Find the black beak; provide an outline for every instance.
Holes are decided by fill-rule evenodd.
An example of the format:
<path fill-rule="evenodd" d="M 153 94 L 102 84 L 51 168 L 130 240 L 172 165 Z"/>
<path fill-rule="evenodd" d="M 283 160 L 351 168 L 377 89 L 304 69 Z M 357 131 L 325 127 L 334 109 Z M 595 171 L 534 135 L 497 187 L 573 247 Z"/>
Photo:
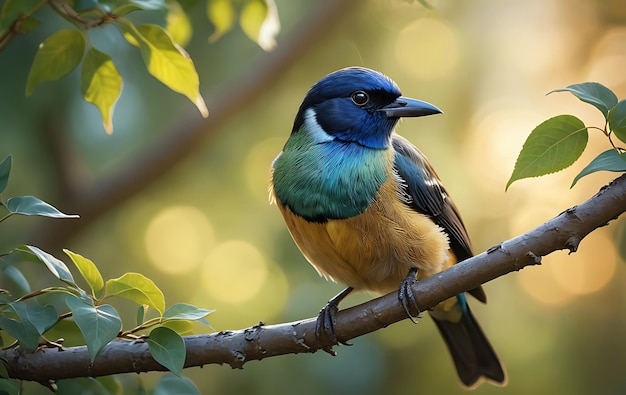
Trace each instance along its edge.
<path fill-rule="evenodd" d="M 388 117 L 418 117 L 442 113 L 440 109 L 433 105 L 424 101 L 414 99 L 405 97 L 398 97 L 395 101 L 379 110 L 385 112 Z"/>

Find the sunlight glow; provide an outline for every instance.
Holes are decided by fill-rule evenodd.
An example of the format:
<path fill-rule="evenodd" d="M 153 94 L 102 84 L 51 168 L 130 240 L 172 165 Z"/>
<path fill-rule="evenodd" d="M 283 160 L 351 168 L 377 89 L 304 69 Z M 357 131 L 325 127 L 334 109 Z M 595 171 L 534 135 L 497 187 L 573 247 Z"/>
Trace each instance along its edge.
<path fill-rule="evenodd" d="M 265 259 L 259 250 L 248 242 L 241 240 L 232 240 L 220 244 L 211 251 L 204 262 L 202 270 L 202 283 L 210 296 L 220 301 L 235 304 L 249 300 L 255 297 L 263 287 L 268 275 L 268 268 Z"/>
<path fill-rule="evenodd" d="M 459 61 L 459 43 L 455 32 L 451 27 L 436 19 L 422 18 L 405 26 L 398 35 L 395 45 L 395 52 L 398 64 L 403 67 L 408 74 L 423 80 L 432 80 L 445 77 L 454 70 Z"/>
<path fill-rule="evenodd" d="M 616 268 L 617 256 L 613 242 L 605 232 L 596 231 L 583 240 L 577 252 L 569 255 L 565 252 L 557 252 L 544 259 L 545 264 L 538 270 L 531 268 L 520 271 L 519 281 L 522 287 L 532 298 L 541 303 L 550 306 L 557 307 L 574 301 L 577 296 L 581 296 L 599 291 L 609 283 L 615 272 Z"/>
<path fill-rule="evenodd" d="M 158 212 L 150 221 L 145 232 L 144 243 L 146 251 L 152 263 L 162 272 L 173 274 L 185 274 L 195 269 L 202 261 L 214 239 L 214 232 L 208 219 L 202 211 L 192 206 L 170 206 Z"/>

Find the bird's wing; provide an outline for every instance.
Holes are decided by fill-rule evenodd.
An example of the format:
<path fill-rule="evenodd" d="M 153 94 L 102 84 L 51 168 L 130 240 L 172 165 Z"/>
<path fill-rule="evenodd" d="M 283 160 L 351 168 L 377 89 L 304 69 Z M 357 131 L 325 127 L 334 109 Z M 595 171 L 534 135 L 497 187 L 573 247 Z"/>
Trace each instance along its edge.
<path fill-rule="evenodd" d="M 452 201 L 436 173 L 424 155 L 406 139 L 394 133 L 392 141 L 392 145 L 395 152 L 394 165 L 401 189 L 406 197 L 406 202 L 409 207 L 429 217 L 449 235 L 450 247 L 459 262 L 473 256 L 470 240 L 466 229 L 460 217 L 458 210 Z M 469 292 L 474 296 L 484 302 L 486 298 L 484 293 L 480 287 Z"/>

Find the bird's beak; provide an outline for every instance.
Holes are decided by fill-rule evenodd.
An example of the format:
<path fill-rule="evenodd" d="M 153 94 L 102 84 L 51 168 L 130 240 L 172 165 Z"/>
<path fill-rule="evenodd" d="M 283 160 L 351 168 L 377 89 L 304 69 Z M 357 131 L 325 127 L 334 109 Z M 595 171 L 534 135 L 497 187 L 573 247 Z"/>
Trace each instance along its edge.
<path fill-rule="evenodd" d="M 440 109 L 433 105 L 427 102 L 405 97 L 398 97 L 395 101 L 379 110 L 385 112 L 388 117 L 418 117 L 442 113 Z"/>

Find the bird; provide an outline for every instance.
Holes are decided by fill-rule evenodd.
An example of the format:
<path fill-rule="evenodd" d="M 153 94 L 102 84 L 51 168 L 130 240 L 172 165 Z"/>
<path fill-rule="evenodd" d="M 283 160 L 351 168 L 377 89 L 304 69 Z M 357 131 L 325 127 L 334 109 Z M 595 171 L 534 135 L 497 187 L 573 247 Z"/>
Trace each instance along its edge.
<path fill-rule="evenodd" d="M 270 174 L 270 202 L 276 204 L 296 245 L 309 263 L 325 278 L 346 285 L 346 289 L 330 300 L 317 316 L 316 337 L 337 342 L 334 332 L 334 317 L 340 301 L 354 290 L 382 294 L 398 290 L 398 296 L 411 318 L 408 305 L 416 303 L 410 284 L 433 275 L 473 255 L 469 237 L 458 210 L 432 166 L 421 151 L 394 130 L 400 118 L 425 116 L 443 113 L 440 109 L 427 102 L 402 96 L 398 85 L 383 73 L 362 67 L 347 67 L 328 74 L 312 86 L 298 109 L 291 132 L 282 150 L 272 163 Z M 503 366 L 470 309 L 466 296 L 462 293 L 441 303 L 429 311 L 451 355 L 462 386 L 472 389 L 485 381 L 504 386 L 508 378 Z M 485 292 L 479 287 L 468 292 L 482 302 L 486 302 Z"/>

